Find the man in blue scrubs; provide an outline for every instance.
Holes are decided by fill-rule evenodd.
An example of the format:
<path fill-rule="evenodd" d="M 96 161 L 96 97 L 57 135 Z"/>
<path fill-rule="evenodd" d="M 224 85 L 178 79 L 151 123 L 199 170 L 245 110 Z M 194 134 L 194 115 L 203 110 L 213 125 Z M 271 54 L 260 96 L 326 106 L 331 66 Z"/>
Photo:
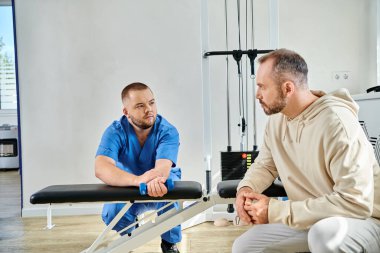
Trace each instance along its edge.
<path fill-rule="evenodd" d="M 110 186 L 138 186 L 142 183 L 146 183 L 148 195 L 154 197 L 160 197 L 166 194 L 168 190 L 164 184 L 169 177 L 174 181 L 181 179 L 181 170 L 176 166 L 179 143 L 179 135 L 175 127 L 158 114 L 153 93 L 147 85 L 138 82 L 127 85 L 123 90 L 121 95 L 123 106 L 123 115 L 118 121 L 114 121 L 105 131 L 97 151 L 95 162 L 95 176 Z M 119 231 L 135 222 L 137 216 L 149 210 L 159 209 L 167 203 L 161 202 L 153 202 L 149 203 L 134 203 L 113 229 Z M 162 240 L 161 247 L 163 252 L 179 252 L 176 245 L 181 239 L 181 226 L 179 225 L 161 235 Z M 123 207 L 122 203 L 104 204 L 102 217 L 107 226 Z M 122 233 L 129 233 L 134 229 L 132 228 Z"/>

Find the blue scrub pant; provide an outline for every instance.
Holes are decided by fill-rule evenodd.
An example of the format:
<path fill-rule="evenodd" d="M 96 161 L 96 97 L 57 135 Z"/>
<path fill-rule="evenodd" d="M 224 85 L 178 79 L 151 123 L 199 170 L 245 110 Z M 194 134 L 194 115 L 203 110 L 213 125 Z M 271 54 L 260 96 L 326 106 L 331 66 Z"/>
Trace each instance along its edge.
<path fill-rule="evenodd" d="M 136 221 L 137 216 L 147 211 L 156 210 L 162 207 L 169 202 L 150 202 L 148 203 L 134 203 L 114 227 L 113 230 L 119 231 L 123 229 Z M 110 204 L 105 204 L 103 208 L 102 218 L 107 226 L 125 205 L 124 203 L 112 203 Z M 160 235 L 162 239 L 170 243 L 176 243 L 180 242 L 182 238 L 181 229 L 181 225 L 179 225 Z M 170 178 L 174 181 L 180 180 L 181 176 L 181 170 L 178 168 L 176 168 L 171 171 Z M 157 213 L 160 215 L 173 208 L 179 207 L 177 202 L 175 205 L 172 205 Z M 121 234 L 130 233 L 136 228 L 132 227 L 126 231 Z"/>

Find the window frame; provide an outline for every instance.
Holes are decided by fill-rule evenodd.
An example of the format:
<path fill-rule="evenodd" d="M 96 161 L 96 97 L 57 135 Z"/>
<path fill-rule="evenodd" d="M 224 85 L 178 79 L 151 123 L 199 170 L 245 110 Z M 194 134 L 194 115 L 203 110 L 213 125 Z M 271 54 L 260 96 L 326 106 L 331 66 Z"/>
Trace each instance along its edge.
<path fill-rule="evenodd" d="M 0 117 L 11 117 L 16 116 L 17 118 L 17 108 L 15 109 L 1 109 L 0 107 Z M 0 6 L 8 6 L 12 7 L 12 0 L 0 0 Z M 16 83 L 16 96 L 17 94 L 17 79 L 15 76 Z M 16 76 L 16 65 L 15 67 L 15 74 Z M 16 58 L 15 60 L 15 65 L 16 63 Z"/>

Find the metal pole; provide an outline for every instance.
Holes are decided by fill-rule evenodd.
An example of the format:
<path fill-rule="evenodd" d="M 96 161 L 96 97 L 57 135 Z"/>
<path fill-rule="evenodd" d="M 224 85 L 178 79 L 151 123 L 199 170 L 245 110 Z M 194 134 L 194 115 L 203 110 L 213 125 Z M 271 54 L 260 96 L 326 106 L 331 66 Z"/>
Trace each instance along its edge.
<path fill-rule="evenodd" d="M 226 78 L 227 88 L 226 94 L 227 92 L 227 136 L 228 138 L 227 151 L 231 151 L 232 150 L 231 143 L 231 139 L 230 120 L 230 106 L 229 87 L 229 64 L 228 55 L 226 55 L 226 70 L 227 74 Z M 228 51 L 228 17 L 227 0 L 225 0 L 225 29 L 226 33 L 225 35 L 226 51 Z"/>
<path fill-rule="evenodd" d="M 203 57 L 202 60 L 202 82 L 203 116 L 203 127 L 204 131 L 203 138 L 203 146 L 204 166 L 206 173 L 206 185 L 207 189 L 212 189 L 211 185 L 211 181 L 210 177 L 212 173 L 211 163 L 212 155 L 212 142 L 211 119 L 211 104 L 210 100 L 211 96 L 211 90 L 209 68 L 209 62 L 207 58 Z M 208 22 L 208 0 L 201 0 L 201 34 L 202 50 L 205 52 L 208 48 L 209 43 Z"/>

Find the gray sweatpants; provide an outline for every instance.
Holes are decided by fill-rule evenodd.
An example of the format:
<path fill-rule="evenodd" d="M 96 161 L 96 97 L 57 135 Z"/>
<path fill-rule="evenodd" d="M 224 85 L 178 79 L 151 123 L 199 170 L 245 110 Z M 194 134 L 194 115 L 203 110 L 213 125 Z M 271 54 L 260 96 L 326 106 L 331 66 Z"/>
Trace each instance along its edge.
<path fill-rule="evenodd" d="M 380 224 L 371 219 L 362 220 L 358 219 L 337 217 L 331 217 L 319 221 L 308 230 L 296 230 L 282 224 L 275 224 L 255 225 L 235 240 L 232 249 L 232 253 L 256 253 L 260 252 L 271 253 L 275 253 L 284 252 L 289 253 L 302 252 L 325 253 L 348 252 L 359 252 L 380 253 Z"/>

